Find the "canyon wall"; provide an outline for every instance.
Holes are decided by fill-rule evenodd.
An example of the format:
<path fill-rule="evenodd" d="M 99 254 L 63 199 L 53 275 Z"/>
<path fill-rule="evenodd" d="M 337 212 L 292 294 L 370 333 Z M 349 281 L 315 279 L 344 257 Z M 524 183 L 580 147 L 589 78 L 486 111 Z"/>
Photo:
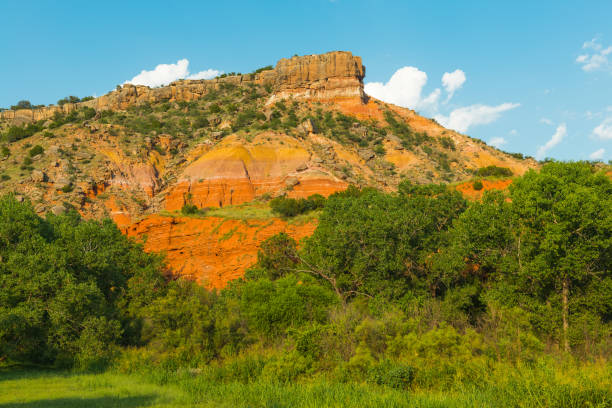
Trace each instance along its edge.
<path fill-rule="evenodd" d="M 209 92 L 221 88 L 224 84 L 243 85 L 254 84 L 272 87 L 272 95 L 267 103 L 273 103 L 279 100 L 292 97 L 316 100 L 334 100 L 340 98 L 347 98 L 365 102 L 366 97 L 362 87 L 365 70 L 360 57 L 353 56 L 350 52 L 336 51 L 320 55 L 296 56 L 278 61 L 275 68 L 257 73 L 230 76 L 208 80 L 180 80 L 159 88 L 151 88 L 147 86 L 126 84 L 109 93 L 89 101 L 76 103 L 67 103 L 61 106 L 49 106 L 41 108 L 0 111 L 0 120 L 8 120 L 19 124 L 34 121 L 50 119 L 57 113 L 62 114 L 84 107 L 89 107 L 98 110 L 123 110 L 135 104 L 169 101 L 192 101 L 200 98 Z"/>

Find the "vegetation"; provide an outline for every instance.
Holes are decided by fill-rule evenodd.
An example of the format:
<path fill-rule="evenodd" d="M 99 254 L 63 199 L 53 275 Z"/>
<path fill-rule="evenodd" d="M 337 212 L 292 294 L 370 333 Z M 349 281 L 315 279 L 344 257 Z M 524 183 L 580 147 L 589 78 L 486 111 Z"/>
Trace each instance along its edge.
<path fill-rule="evenodd" d="M 307 213 L 307 212 L 323 208 L 325 202 L 325 198 L 319 194 L 314 194 L 305 199 L 296 199 L 284 197 L 279 197 L 275 198 L 270 201 L 270 206 L 273 212 L 285 217 L 293 217 L 297 215 Z"/>
<path fill-rule="evenodd" d="M 111 371 L 89 380 L 92 398 L 109 383 L 118 389 L 138 377 L 153 385 L 141 385 L 159 397 L 159 386 L 172 387 L 176 404 L 223 403 L 235 406 L 286 404 L 293 406 L 565 406 L 607 406 L 612 400 L 609 359 L 611 332 L 612 181 L 587 163 L 553 163 L 516 179 L 507 194 L 487 191 L 481 201 L 467 203 L 459 193 L 442 185 L 416 186 L 404 181 L 396 194 L 352 187 L 327 199 L 279 200 L 280 208 L 294 209 L 311 202 L 322 208 L 316 231 L 300 245 L 283 233 L 263 242 L 256 265 L 242 278 L 219 292 L 209 291 L 189 280 L 164 280 L 160 258 L 146 254 L 123 236 L 111 222 L 84 221 L 75 213 L 39 218 L 28 203 L 20 203 L 10 196 L 0 198 L 0 359 L 5 364 L 34 364 L 57 367 L 106 368 Z M 41 381 L 64 381 L 55 374 L 25 374 L 13 382 L 2 381 L 0 387 L 22 387 Z"/>
<path fill-rule="evenodd" d="M 29 150 L 28 154 L 31 158 L 32 157 L 43 154 L 44 153 L 44 149 L 42 146 L 38 145 L 36 145 Z"/>
<path fill-rule="evenodd" d="M 60 106 L 61 106 L 68 103 L 77 103 L 95 99 L 91 96 L 89 96 L 81 98 L 74 96 L 71 95 L 61 99 L 56 103 Z"/>
<path fill-rule="evenodd" d="M 480 177 L 511 177 L 514 173 L 508 168 L 504 167 L 500 167 L 493 165 L 488 166 L 480 168 L 476 171 L 476 175 Z"/>

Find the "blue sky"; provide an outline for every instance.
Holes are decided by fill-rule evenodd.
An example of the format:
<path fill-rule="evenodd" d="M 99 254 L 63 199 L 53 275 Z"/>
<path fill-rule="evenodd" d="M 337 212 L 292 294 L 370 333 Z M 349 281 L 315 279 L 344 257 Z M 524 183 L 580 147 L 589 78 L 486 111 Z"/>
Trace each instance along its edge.
<path fill-rule="evenodd" d="M 107 1 L 101 2 L 53 1 L 3 2 L 0 12 L 0 107 L 7 107 L 24 98 L 36 104 L 50 104 L 67 95 L 101 95 L 146 70 L 153 70 L 160 64 L 172 64 L 170 73 L 206 76 L 206 70 L 249 72 L 264 65 L 274 64 L 279 58 L 344 49 L 361 56 L 367 68 L 366 89 L 392 102 L 401 103 L 460 131 L 499 145 L 503 150 L 566 160 L 597 158 L 607 161 L 612 159 L 612 47 L 612 1 L 524 1 L 502 2 L 480 1 L 436 1 L 422 2 L 371 0 L 234 1 L 230 2 L 182 1 Z"/>

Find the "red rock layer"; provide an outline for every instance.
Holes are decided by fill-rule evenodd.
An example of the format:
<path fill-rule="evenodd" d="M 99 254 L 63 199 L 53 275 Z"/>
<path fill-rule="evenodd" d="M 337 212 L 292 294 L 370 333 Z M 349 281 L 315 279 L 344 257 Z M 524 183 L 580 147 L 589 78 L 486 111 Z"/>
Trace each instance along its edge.
<path fill-rule="evenodd" d="M 146 252 L 166 253 L 166 261 L 172 273 L 192 278 L 209 288 L 222 288 L 231 280 L 241 277 L 247 269 L 256 262 L 258 249 L 262 242 L 274 235 L 283 232 L 298 240 L 313 233 L 317 223 L 311 222 L 301 225 L 292 225 L 280 219 L 252 220 L 245 221 L 213 217 L 200 218 L 178 217 L 168 217 L 153 215 L 129 227 L 127 231 L 128 236 L 143 239 Z"/>

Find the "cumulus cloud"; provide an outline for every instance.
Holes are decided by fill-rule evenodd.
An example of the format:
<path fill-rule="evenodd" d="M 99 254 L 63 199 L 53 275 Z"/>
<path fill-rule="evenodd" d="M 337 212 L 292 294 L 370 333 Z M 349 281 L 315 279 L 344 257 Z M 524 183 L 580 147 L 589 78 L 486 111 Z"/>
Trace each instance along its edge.
<path fill-rule="evenodd" d="M 536 154 L 536 158 L 539 160 L 544 158 L 547 152 L 552 148 L 560 143 L 567 134 L 567 128 L 565 124 L 562 124 L 557 127 L 556 131 L 550 140 L 546 142 L 543 146 L 540 146 Z"/>
<path fill-rule="evenodd" d="M 493 146 L 499 149 L 500 148 L 507 143 L 507 140 L 505 138 L 501 137 L 494 137 L 496 138 L 492 138 L 489 142 L 489 145 Z"/>
<path fill-rule="evenodd" d="M 210 79 L 215 77 L 221 73 L 220 71 L 212 69 L 201 71 L 191 75 L 189 71 L 189 63 L 188 59 L 182 59 L 173 64 L 159 64 L 151 71 L 142 70 L 140 74 L 125 82 L 126 84 L 141 85 L 145 85 L 151 87 L 166 85 L 179 79 Z"/>
<path fill-rule="evenodd" d="M 364 87 L 366 93 L 383 101 L 395 104 L 400 106 L 423 111 L 433 117 L 445 126 L 461 132 L 466 132 L 470 127 L 490 123 L 498 119 L 501 113 L 521 105 L 514 103 L 505 103 L 495 106 L 491 106 L 480 104 L 457 108 L 446 115 L 439 112 L 439 102 L 441 94 L 441 89 L 437 88 L 426 96 L 422 95 L 428 80 L 427 74 L 415 67 L 407 66 L 397 70 L 386 83 L 378 82 L 366 83 Z M 454 94 L 466 81 L 466 76 L 463 70 L 457 69 L 452 72 L 446 72 L 442 77 L 442 85 L 448 94 L 447 103 Z"/>
<path fill-rule="evenodd" d="M 600 139 L 607 140 L 612 140 L 612 117 L 607 117 L 601 124 L 594 128 L 593 132 L 594 133 L 592 134 Z"/>
<path fill-rule="evenodd" d="M 415 109 L 423 109 L 430 110 L 435 109 L 441 92 L 438 88 L 425 97 L 421 96 L 428 79 L 427 74 L 415 67 L 407 66 L 396 71 L 392 76 L 387 83 L 377 82 L 366 83 L 364 89 L 366 93 L 378 99 L 404 107 Z"/>
<path fill-rule="evenodd" d="M 213 69 L 206 69 L 208 70 L 201 71 L 191 75 L 187 76 L 185 79 L 193 80 L 206 79 L 211 79 L 223 73 L 221 71 Z"/>
<path fill-rule="evenodd" d="M 604 47 L 600 42 L 598 38 L 593 38 L 593 39 L 584 43 L 582 47 L 585 53 L 580 55 L 576 58 L 576 62 L 580 64 L 585 72 L 589 72 L 599 70 L 612 70 L 612 65 L 609 60 L 609 55 L 612 54 L 612 46 Z"/>
<path fill-rule="evenodd" d="M 472 105 L 455 109 L 447 116 L 439 114 L 434 118 L 444 126 L 463 133 L 467 132 L 470 127 L 491 123 L 498 119 L 502 113 L 516 108 L 521 105 L 517 103 L 505 103 L 495 106 L 491 106 L 479 104 Z"/>
<path fill-rule="evenodd" d="M 589 155 L 589 158 L 592 160 L 602 160 L 604 156 L 605 152 L 605 148 L 601 148 L 593 152 Z"/>
<path fill-rule="evenodd" d="M 456 91 L 461 88 L 466 81 L 466 76 L 464 71 L 457 69 L 451 73 L 445 72 L 442 77 L 442 84 L 447 92 L 448 93 L 447 102 L 451 99 Z"/>

